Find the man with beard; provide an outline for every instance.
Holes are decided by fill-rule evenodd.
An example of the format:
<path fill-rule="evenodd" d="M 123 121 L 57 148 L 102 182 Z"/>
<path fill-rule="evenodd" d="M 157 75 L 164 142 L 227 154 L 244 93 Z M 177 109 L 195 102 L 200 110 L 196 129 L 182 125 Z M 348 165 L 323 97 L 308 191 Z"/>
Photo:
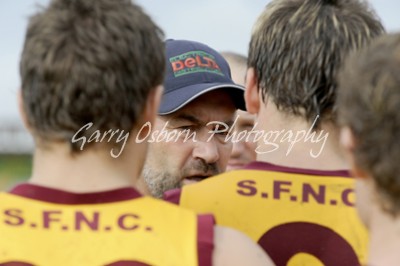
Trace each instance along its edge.
<path fill-rule="evenodd" d="M 138 140 L 151 142 L 150 147 L 142 175 L 143 181 L 141 186 L 143 191 L 150 192 L 153 196 L 161 198 L 165 191 L 198 181 L 225 171 L 232 148 L 232 143 L 225 141 L 228 126 L 232 125 L 236 108 L 244 109 L 243 87 L 235 84 L 232 80 L 229 66 L 225 59 L 215 50 L 201 43 L 184 40 L 166 40 L 167 71 L 164 83 L 165 88 L 158 116 L 154 125 L 149 125 L 154 131 L 148 138 Z"/>

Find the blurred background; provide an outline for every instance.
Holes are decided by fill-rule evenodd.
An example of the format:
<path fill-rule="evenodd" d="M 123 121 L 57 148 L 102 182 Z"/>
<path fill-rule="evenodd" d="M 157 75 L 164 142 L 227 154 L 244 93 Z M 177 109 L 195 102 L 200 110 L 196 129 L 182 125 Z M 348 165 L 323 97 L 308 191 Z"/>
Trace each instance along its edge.
<path fill-rule="evenodd" d="M 24 128 L 19 117 L 17 101 L 17 93 L 20 85 L 18 67 L 20 55 L 24 39 L 24 34 L 30 14 L 34 13 L 41 6 L 46 6 L 49 0 L 0 0 L 0 71 L 1 75 L 0 82 L 0 190 L 8 189 L 16 183 L 24 180 L 29 177 L 31 166 L 31 155 L 33 148 L 33 141 Z M 258 16 L 269 1 L 253 0 L 204 0 L 200 1 L 190 0 L 136 0 L 165 32 L 167 38 L 196 40 L 205 43 L 219 51 L 232 51 L 246 55 L 252 26 Z M 400 7 L 400 0 L 369 0 L 370 5 L 374 8 L 389 32 L 400 30 L 400 18 L 398 14 Z"/>

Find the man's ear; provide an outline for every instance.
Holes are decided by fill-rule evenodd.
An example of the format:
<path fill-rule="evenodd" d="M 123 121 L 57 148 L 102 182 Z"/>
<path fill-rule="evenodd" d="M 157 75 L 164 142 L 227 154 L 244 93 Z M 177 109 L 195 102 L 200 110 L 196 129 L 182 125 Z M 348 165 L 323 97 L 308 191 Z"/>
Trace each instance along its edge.
<path fill-rule="evenodd" d="M 17 97 L 19 113 L 22 120 L 23 124 L 28 131 L 31 131 L 31 128 L 28 122 L 28 121 L 24 107 L 24 104 L 22 94 L 22 90 L 19 90 L 18 93 Z"/>
<path fill-rule="evenodd" d="M 340 142 L 342 146 L 345 150 L 351 167 L 352 174 L 356 177 L 362 178 L 366 178 L 370 176 L 362 169 L 357 165 L 354 155 L 354 150 L 356 146 L 356 140 L 354 135 L 351 129 L 347 126 L 344 127 L 340 129 Z"/>
<path fill-rule="evenodd" d="M 252 114 L 256 114 L 259 112 L 260 106 L 260 97 L 258 89 L 258 81 L 255 72 L 254 68 L 249 68 L 247 71 L 246 76 L 246 80 L 245 99 L 247 112 L 251 113 Z"/>

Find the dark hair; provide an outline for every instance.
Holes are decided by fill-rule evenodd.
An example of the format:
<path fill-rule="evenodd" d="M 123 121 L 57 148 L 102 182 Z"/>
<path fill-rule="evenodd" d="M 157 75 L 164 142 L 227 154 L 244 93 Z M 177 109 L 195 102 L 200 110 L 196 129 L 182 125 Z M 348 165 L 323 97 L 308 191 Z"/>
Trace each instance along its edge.
<path fill-rule="evenodd" d="M 53 0 L 48 7 L 30 18 L 20 65 L 22 84 L 23 105 L 29 125 L 35 137 L 44 141 L 69 141 L 73 152 L 78 149 L 78 143 L 71 143 L 72 136 L 87 123 L 93 122 L 92 128 L 81 134 L 88 137 L 96 130 L 104 130 L 115 129 L 131 131 L 143 109 L 150 91 L 163 82 L 165 64 L 164 55 L 163 33 L 143 11 L 129 0 Z"/>
<path fill-rule="evenodd" d="M 249 49 L 248 67 L 254 67 L 264 102 L 269 95 L 279 109 L 291 114 L 303 117 L 309 121 L 314 120 L 318 114 L 322 120 L 332 120 L 334 116 L 334 106 L 336 90 L 336 83 L 335 78 L 337 70 L 345 55 L 350 51 L 358 49 L 369 43 L 371 39 L 383 33 L 384 29 L 379 20 L 366 4 L 357 0 L 275 0 L 269 4 L 259 18 L 254 27 Z"/>
<path fill-rule="evenodd" d="M 350 128 L 356 141 L 354 152 L 355 162 L 359 167 L 371 175 L 380 193 L 383 197 L 382 206 L 392 213 L 400 213 L 400 165 L 398 161 L 400 157 L 400 74 L 400 34 L 381 37 L 367 49 L 355 54 L 347 61 L 345 66 L 339 73 L 338 105 L 339 121 Z"/>

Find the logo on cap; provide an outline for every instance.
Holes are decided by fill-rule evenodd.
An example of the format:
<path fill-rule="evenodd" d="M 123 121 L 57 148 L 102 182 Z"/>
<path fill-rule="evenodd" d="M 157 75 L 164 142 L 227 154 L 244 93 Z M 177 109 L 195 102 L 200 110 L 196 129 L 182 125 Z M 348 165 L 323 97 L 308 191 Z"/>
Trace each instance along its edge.
<path fill-rule="evenodd" d="M 224 75 L 215 60 L 215 57 L 205 52 L 201 51 L 191 51 L 186 53 L 172 57 L 169 60 L 171 64 L 173 72 L 175 77 L 183 76 L 183 75 L 201 72 L 207 72 L 217 74 L 223 76 Z"/>

